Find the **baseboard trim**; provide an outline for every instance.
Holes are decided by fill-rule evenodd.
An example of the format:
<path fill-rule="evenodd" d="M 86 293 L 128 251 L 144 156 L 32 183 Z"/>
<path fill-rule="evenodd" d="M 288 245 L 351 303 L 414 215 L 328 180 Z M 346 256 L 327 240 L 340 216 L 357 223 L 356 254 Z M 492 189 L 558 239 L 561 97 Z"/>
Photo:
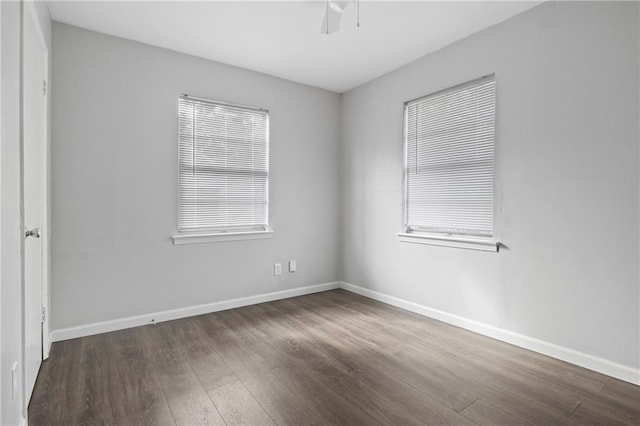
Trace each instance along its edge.
<path fill-rule="evenodd" d="M 130 328 L 145 325 L 205 314 L 256 304 L 315 293 L 339 288 L 339 281 L 301 287 L 281 291 L 266 293 L 258 295 L 176 309 L 100 322 L 51 331 L 51 341 L 55 342 Z"/>
<path fill-rule="evenodd" d="M 51 331 L 50 343 L 161 322 L 226 310 L 261 303 L 341 288 L 354 293 L 471 331 L 561 360 L 628 382 L 640 385 L 640 370 L 581 352 L 504 329 L 405 300 L 346 282 L 331 282 L 224 301 L 211 303 L 106 321 Z"/>
<path fill-rule="evenodd" d="M 425 306 L 346 282 L 340 282 L 340 288 L 366 297 L 462 328 L 508 343 L 604 374 L 633 384 L 640 385 L 640 370 L 568 348 L 534 338 L 480 322 Z"/>

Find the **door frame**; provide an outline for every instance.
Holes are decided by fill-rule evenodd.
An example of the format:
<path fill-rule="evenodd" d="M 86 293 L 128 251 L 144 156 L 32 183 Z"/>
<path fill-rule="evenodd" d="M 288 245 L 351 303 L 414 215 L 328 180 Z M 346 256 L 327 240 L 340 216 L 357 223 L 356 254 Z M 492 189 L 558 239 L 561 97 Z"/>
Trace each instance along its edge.
<path fill-rule="evenodd" d="M 51 219 L 50 188 L 50 146 L 48 126 L 49 94 L 49 51 L 40 20 L 38 16 L 34 0 L 25 0 L 24 4 L 34 22 L 38 38 L 43 50 L 43 71 L 44 83 L 43 106 L 43 147 L 42 166 L 43 174 L 41 183 L 43 192 L 42 215 L 43 220 L 42 227 L 43 257 L 42 272 L 42 305 L 45 311 L 43 326 L 43 360 L 48 358 L 51 342 L 49 328 L 49 293 L 50 275 L 49 271 L 50 261 L 50 229 Z"/>
<path fill-rule="evenodd" d="M 22 0 L 20 44 L 20 141 L 21 163 L 20 167 L 21 203 L 21 229 L 25 230 L 24 191 L 24 125 L 24 93 L 23 89 L 24 79 L 24 23 L 26 19 L 31 19 L 34 25 L 36 36 L 42 47 L 43 53 L 43 85 L 44 93 L 42 97 L 43 107 L 42 163 L 41 165 L 43 172 L 40 184 L 42 192 L 42 229 L 41 233 L 42 243 L 42 299 L 41 304 L 44 311 L 42 327 L 42 360 L 48 359 L 51 342 L 49 328 L 49 284 L 50 276 L 49 272 L 50 258 L 49 234 L 50 224 L 50 189 L 49 185 L 50 165 L 50 146 L 48 126 L 49 75 L 48 71 L 49 59 L 49 51 L 40 20 L 38 16 L 34 0 Z M 27 419 L 27 410 L 31 395 L 27 395 L 26 384 L 26 337 L 25 320 L 26 306 L 25 291 L 26 287 L 25 276 L 25 244 L 23 236 L 21 251 L 22 311 L 22 387 L 24 394 L 23 418 Z"/>

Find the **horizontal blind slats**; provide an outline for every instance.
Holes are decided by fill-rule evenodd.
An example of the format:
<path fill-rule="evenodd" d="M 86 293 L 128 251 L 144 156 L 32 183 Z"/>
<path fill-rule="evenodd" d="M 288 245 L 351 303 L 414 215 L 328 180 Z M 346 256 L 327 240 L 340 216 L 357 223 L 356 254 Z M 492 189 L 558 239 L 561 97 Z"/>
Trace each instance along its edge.
<path fill-rule="evenodd" d="M 179 103 L 179 201 L 178 227 L 180 231 L 210 230 L 242 230 L 263 229 L 267 226 L 268 208 L 268 115 L 266 111 L 221 104 L 181 96 Z"/>
<path fill-rule="evenodd" d="M 406 228 L 410 230 L 481 235 L 493 235 L 495 99 L 495 80 L 492 76 L 407 103 L 405 111 L 406 144 L 405 167 L 404 215 Z"/>

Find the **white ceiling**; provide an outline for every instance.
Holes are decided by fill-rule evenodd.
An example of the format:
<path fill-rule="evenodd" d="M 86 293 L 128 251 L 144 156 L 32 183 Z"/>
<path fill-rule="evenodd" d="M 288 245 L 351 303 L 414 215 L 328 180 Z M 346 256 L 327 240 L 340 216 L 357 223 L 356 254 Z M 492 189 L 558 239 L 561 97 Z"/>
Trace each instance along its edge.
<path fill-rule="evenodd" d="M 362 0 L 360 6 L 360 28 L 356 28 L 356 5 L 353 1 L 343 15 L 341 31 L 330 35 L 320 34 L 320 28 L 326 5 L 325 1 L 251 2 L 244 1 L 210 2 L 167 1 L 51 1 L 49 5 L 52 18 L 57 21 L 265 73 L 337 92 L 344 92 L 449 44 L 537 5 L 541 1 L 483 1 L 461 2 L 452 1 L 386 2 Z"/>

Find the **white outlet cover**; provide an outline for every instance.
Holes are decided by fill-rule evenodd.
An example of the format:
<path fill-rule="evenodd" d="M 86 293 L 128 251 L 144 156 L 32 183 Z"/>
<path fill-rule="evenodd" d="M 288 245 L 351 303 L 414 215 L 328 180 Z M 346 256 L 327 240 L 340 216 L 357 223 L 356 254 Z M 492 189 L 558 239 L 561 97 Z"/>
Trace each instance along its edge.
<path fill-rule="evenodd" d="M 289 272 L 295 272 L 297 267 L 297 263 L 296 260 L 292 260 L 290 261 L 289 262 Z"/>
<path fill-rule="evenodd" d="M 17 369 L 18 365 L 17 360 L 13 365 L 11 369 L 11 388 L 12 392 L 11 397 L 12 397 L 12 401 L 15 401 L 17 396 L 18 390 L 18 373 Z"/>
<path fill-rule="evenodd" d="M 282 272 L 282 268 L 280 263 L 276 263 L 275 265 L 274 263 L 274 275 L 281 275 Z"/>

